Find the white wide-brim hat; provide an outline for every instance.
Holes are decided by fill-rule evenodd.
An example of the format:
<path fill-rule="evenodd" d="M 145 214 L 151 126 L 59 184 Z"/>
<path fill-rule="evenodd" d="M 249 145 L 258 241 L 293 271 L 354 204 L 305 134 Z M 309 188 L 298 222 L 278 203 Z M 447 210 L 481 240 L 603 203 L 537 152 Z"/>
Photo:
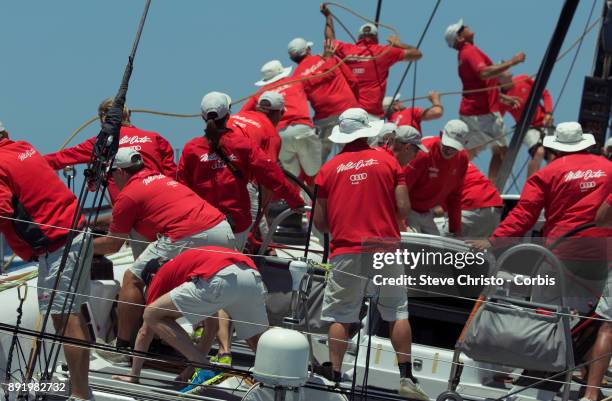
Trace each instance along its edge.
<path fill-rule="evenodd" d="M 587 134 L 583 133 L 581 125 L 576 122 L 568 122 L 558 124 L 553 135 L 545 136 L 543 142 L 543 146 L 552 149 L 564 152 L 577 152 L 588 148 L 596 144 L 595 137 L 591 134 Z"/>
<path fill-rule="evenodd" d="M 283 67 L 280 61 L 276 60 L 273 60 L 263 65 L 261 69 L 262 77 L 259 81 L 255 82 L 255 86 L 264 86 L 277 81 L 290 75 L 292 70 L 291 66 L 287 67 Z"/>
<path fill-rule="evenodd" d="M 333 127 L 329 140 L 334 143 L 345 144 L 360 138 L 365 138 L 376 137 L 384 124 L 384 120 L 369 121 L 368 113 L 363 109 L 359 108 L 350 108 L 343 112 L 339 117 L 339 124 Z"/>

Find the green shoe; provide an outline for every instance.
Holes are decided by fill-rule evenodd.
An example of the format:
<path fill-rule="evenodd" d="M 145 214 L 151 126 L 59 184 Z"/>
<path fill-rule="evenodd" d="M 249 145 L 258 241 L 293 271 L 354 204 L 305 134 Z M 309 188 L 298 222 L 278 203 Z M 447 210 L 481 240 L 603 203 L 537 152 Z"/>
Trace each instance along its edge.
<path fill-rule="evenodd" d="M 191 336 L 192 341 L 194 342 L 198 342 L 201 337 L 203 336 L 204 332 L 204 327 L 197 327 L 193 332 Z"/>
<path fill-rule="evenodd" d="M 224 353 L 222 354 L 217 354 L 217 355 L 210 358 L 210 363 L 214 365 L 229 367 L 231 367 L 232 362 L 232 358 L 231 353 Z"/>

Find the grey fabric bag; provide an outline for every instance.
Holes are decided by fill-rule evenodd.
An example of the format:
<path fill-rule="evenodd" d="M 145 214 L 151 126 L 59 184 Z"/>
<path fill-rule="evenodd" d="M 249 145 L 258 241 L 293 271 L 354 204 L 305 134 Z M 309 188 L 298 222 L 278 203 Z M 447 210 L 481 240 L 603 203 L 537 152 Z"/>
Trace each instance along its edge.
<path fill-rule="evenodd" d="M 567 347 L 571 340 L 567 336 L 562 316 L 557 313 L 549 314 L 539 313 L 532 309 L 496 301 L 496 303 L 486 303 L 479 308 L 466 332 L 463 342 L 459 344 L 459 349 L 469 357 L 477 361 L 505 365 L 518 368 L 546 371 L 561 371 L 567 369 Z"/>

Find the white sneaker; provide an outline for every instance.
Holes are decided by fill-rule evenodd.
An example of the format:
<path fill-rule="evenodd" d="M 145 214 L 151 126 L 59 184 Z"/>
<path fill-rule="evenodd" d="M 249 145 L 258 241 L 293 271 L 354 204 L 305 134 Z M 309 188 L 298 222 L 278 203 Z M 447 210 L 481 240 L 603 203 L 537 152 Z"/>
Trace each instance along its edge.
<path fill-rule="evenodd" d="M 407 398 L 426 401 L 430 401 L 430 398 L 421 388 L 419 384 L 414 382 L 411 378 L 401 378 L 400 380 L 399 395 Z"/>
<path fill-rule="evenodd" d="M 114 350 L 108 350 L 110 351 L 99 349 L 95 349 L 96 354 L 102 358 L 114 364 L 119 365 L 125 366 L 125 365 L 129 366 L 131 362 L 131 357 L 123 353 L 118 349 L 115 348 Z M 112 347 L 116 347 L 116 340 L 110 343 L 106 343 L 100 340 L 96 343 L 106 345 Z"/>

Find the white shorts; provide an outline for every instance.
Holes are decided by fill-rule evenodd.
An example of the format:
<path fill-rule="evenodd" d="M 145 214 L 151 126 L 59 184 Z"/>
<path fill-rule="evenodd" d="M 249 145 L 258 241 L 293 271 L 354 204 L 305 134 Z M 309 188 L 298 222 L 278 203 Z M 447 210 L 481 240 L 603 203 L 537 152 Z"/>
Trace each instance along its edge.
<path fill-rule="evenodd" d="M 174 241 L 167 237 L 161 237 L 157 240 L 149 244 L 147 247 L 129 269 L 134 275 L 142 280 L 142 273 L 149 261 L 160 258 L 170 260 L 186 250 L 203 246 L 207 246 L 211 245 L 225 247 L 231 249 L 235 249 L 236 245 L 235 237 L 229 224 L 225 219 L 222 222 L 209 229 L 193 235 Z"/>
<path fill-rule="evenodd" d="M 412 208 L 408 216 L 408 226 L 414 231 L 420 233 L 435 235 L 440 235 L 438 228 L 434 221 L 434 214 L 430 211 L 423 213 L 415 212 Z"/>
<path fill-rule="evenodd" d="M 51 308 L 51 314 L 59 314 L 80 313 L 80 305 L 87 301 L 90 293 L 91 269 L 93 254 L 93 244 L 89 236 L 82 233 L 73 239 L 69 254 L 60 278 Z M 64 251 L 63 247 L 51 253 L 39 257 L 39 265 L 37 287 L 37 293 L 40 313 L 44 315 L 47 311 Z M 77 294 L 73 302 L 68 298 L 71 293 Z M 76 273 L 71 283 L 74 272 L 78 267 L 81 271 Z M 79 278 L 77 286 L 75 281 Z"/>
<path fill-rule="evenodd" d="M 404 273 L 404 266 L 397 264 L 390 265 L 386 264 L 381 270 L 373 269 L 373 254 L 361 253 L 363 254 L 340 254 L 331 259 L 332 269 L 325 289 L 321 316 L 321 320 L 342 323 L 353 323 L 358 322 L 363 298 L 369 293 L 373 293 L 378 296 L 377 307 L 381 315 L 382 319 L 389 322 L 408 319 L 407 288 L 393 285 L 385 285 L 375 286 L 372 281 L 372 276 L 380 274 L 387 278 L 401 277 Z"/>
<path fill-rule="evenodd" d="M 554 135 L 554 129 L 550 128 L 546 128 L 542 127 L 543 128 L 530 128 L 526 133 L 523 141 L 525 145 L 528 149 L 531 154 L 533 148 L 537 145 L 542 145 L 543 141 L 543 137 L 547 135 Z"/>
<path fill-rule="evenodd" d="M 607 283 L 602 295 L 598 302 L 597 307 L 595 312 L 600 316 L 606 319 L 612 319 L 612 274 L 610 271 L 608 274 Z"/>
<path fill-rule="evenodd" d="M 333 116 L 322 119 L 313 121 L 317 129 L 317 134 L 321 140 L 322 146 L 322 162 L 324 163 L 327 159 L 330 152 L 332 148 L 333 144 L 329 139 L 334 126 L 338 124 L 338 120 L 339 116 Z"/>
<path fill-rule="evenodd" d="M 461 214 L 462 226 L 462 236 L 466 238 L 476 238 L 480 239 L 489 237 L 500 223 L 501 219 L 502 207 L 486 207 L 472 210 L 463 210 Z"/>
<path fill-rule="evenodd" d="M 300 175 L 300 170 L 303 170 L 306 175 L 314 177 L 321 167 L 321 140 L 317 135 L 315 129 L 307 125 L 299 124 L 288 126 L 279 132 L 282 141 L 279 155 L 279 159 L 286 170 L 296 176 Z"/>
<path fill-rule="evenodd" d="M 266 290 L 261 277 L 257 271 L 246 266 L 233 264 L 225 268 L 208 280 L 196 278 L 192 281 L 185 283 L 174 289 L 170 293 L 171 300 L 175 306 L 191 324 L 196 324 L 222 309 L 231 316 L 238 338 L 247 339 L 266 330 L 268 325 L 268 320 L 265 302 Z"/>
<path fill-rule="evenodd" d="M 467 140 L 466 149 L 469 150 L 480 148 L 490 144 L 503 147 L 507 147 L 507 141 L 504 122 L 500 112 L 487 113 L 489 114 L 468 116 L 460 115 L 460 119 L 466 123 L 469 129 Z"/>

